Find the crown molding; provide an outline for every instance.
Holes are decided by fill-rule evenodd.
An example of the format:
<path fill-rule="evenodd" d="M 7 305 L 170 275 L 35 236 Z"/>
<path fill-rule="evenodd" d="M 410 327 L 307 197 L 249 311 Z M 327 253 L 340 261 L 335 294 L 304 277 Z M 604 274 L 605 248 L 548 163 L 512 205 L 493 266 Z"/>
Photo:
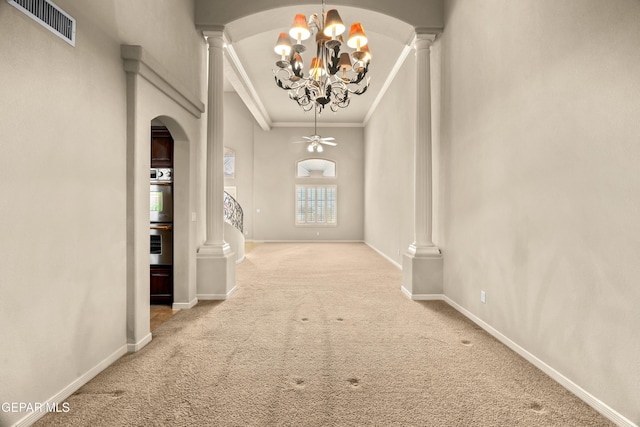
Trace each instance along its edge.
<path fill-rule="evenodd" d="M 226 77 L 245 104 L 255 119 L 262 129 L 268 131 L 273 125 L 271 119 L 258 94 L 250 80 L 247 73 L 240 60 L 231 42 L 231 38 L 225 33 L 223 38 L 225 43 L 224 46 L 224 55 L 226 59 L 224 67 Z"/>
<path fill-rule="evenodd" d="M 393 82 L 409 54 L 413 49 L 411 44 L 405 45 L 394 65 L 383 84 L 377 96 L 371 105 L 371 107 L 368 112 L 363 121 L 362 126 L 366 126 L 368 122 L 371 118 L 378 106 L 381 102 L 385 95 L 387 91 Z"/>
<path fill-rule="evenodd" d="M 410 38 L 405 44 L 403 49 L 387 77 L 380 90 L 363 121 L 362 126 L 365 127 L 372 116 L 403 65 L 406 59 L 414 48 L 416 41 L 425 39 L 434 42 L 437 36 L 434 29 L 416 29 L 415 33 Z"/>
<path fill-rule="evenodd" d="M 129 73 L 137 74 L 145 79 L 154 86 L 164 93 L 197 118 L 200 118 L 205 109 L 204 103 L 189 91 L 179 80 L 174 77 L 140 45 L 121 45 L 121 57 L 123 61 L 124 70 Z"/>
<path fill-rule="evenodd" d="M 360 128 L 364 127 L 363 123 L 357 122 L 345 122 L 339 123 L 333 122 L 329 123 L 317 122 L 317 128 Z M 275 128 L 283 127 L 284 128 L 306 128 L 314 125 L 314 122 L 274 122 L 270 125 Z"/>

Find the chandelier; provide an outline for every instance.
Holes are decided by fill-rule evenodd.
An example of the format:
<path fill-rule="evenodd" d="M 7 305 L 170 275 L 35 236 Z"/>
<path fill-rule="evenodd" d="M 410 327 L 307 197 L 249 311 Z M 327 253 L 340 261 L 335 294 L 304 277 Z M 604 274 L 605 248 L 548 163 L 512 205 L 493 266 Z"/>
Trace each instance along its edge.
<path fill-rule="evenodd" d="M 276 62 L 277 68 L 274 73 L 277 86 L 288 92 L 290 98 L 306 111 L 316 108 L 320 113 L 327 105 L 334 112 L 349 105 L 352 95 L 363 95 L 369 86 L 368 70 L 371 59 L 367 38 L 360 23 L 352 23 L 346 44 L 354 52 L 341 51 L 345 44 L 342 34 L 347 30 L 336 9 L 330 9 L 325 13 L 323 0 L 321 17 L 314 13 L 307 20 L 304 14 L 297 14 L 289 33 L 280 33 L 274 50 L 281 58 Z M 302 53 L 306 51 L 306 46 L 301 43 L 309 38 L 315 34 L 315 56 L 311 59 L 308 71 L 305 75 Z"/>

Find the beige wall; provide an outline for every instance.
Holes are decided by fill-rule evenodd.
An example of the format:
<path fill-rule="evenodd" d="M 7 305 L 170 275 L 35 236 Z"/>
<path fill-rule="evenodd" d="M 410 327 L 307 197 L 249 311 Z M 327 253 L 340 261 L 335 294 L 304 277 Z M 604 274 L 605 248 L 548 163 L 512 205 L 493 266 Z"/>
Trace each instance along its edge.
<path fill-rule="evenodd" d="M 416 97 L 414 92 L 416 75 L 414 54 L 410 53 L 397 76 L 369 121 L 365 129 L 365 221 L 364 225 L 365 241 L 399 266 L 402 261 L 402 255 L 413 241 L 413 209 L 414 169 L 413 160 L 416 119 L 415 111 Z"/>
<path fill-rule="evenodd" d="M 127 349 L 127 165 L 126 78 L 120 51 L 120 44 L 140 44 L 194 95 L 202 95 L 205 47 L 193 24 L 193 10 L 191 2 L 155 1 L 151 2 L 55 0 L 57 4 L 78 20 L 76 47 L 72 47 L 5 2 L 0 2 L 0 49 L 5 59 L 0 62 L 0 91 L 1 107 L 0 168 L 3 178 L 0 194 L 0 255 L 1 262 L 0 297 L 0 402 L 43 402 L 74 390 L 76 382 L 86 380 Z M 140 93 L 155 93 L 153 99 L 138 99 L 136 105 L 142 113 L 136 135 L 148 142 L 150 120 L 157 115 L 171 116 L 182 128 L 181 143 L 198 143 L 202 125 L 146 83 L 140 82 Z M 0 412 L 0 425 L 10 425 L 27 415 Z M 148 188 L 135 205 L 148 205 Z M 148 180 L 148 170 L 138 174 Z M 148 237 L 141 236 L 146 243 L 148 264 Z M 185 156 L 195 155 L 197 148 Z"/>
<path fill-rule="evenodd" d="M 236 92 L 225 92 L 224 97 L 224 146 L 234 150 L 236 155 L 235 164 L 235 178 L 225 178 L 225 186 L 235 186 L 237 191 L 237 199 L 243 209 L 244 220 L 243 229 L 246 239 L 253 239 L 253 179 L 254 153 L 253 148 L 254 126 L 255 120 Z"/>
<path fill-rule="evenodd" d="M 450 1 L 446 3 L 446 32 L 435 48 L 435 70 L 442 70 L 442 97 L 435 86 L 434 135 L 436 182 L 434 241 L 444 250 L 446 295 L 617 411 L 637 423 L 640 413 L 635 397 L 640 395 L 639 287 L 640 183 L 636 166 L 640 158 L 639 5 L 636 0 L 493 1 Z M 55 1 L 78 20 L 78 44 L 72 48 L 5 2 L 0 2 L 0 50 L 8 60 L 0 61 L 0 167 L 4 181 L 0 191 L 0 326 L 0 401 L 42 402 L 67 389 L 124 350 L 127 343 L 127 157 L 126 86 L 119 45 L 142 45 L 176 80 L 201 99 L 206 99 L 205 46 L 194 26 L 192 1 L 60 0 Z M 276 128 L 267 133 L 254 124 L 234 94 L 225 97 L 225 142 L 238 150 L 238 195 L 248 217 L 250 240 L 365 240 L 395 262 L 412 241 L 412 143 L 414 127 L 412 85 L 415 74 L 411 55 L 366 128 L 320 128 L 320 134 L 335 136 L 339 144 L 322 155 L 338 162 L 338 228 L 295 228 L 293 214 L 295 161 L 308 157 L 303 145 L 290 142 L 311 133 L 311 128 Z M 141 83 L 136 139 L 147 140 L 147 122 L 161 114 L 180 127 L 180 149 L 189 167 L 191 209 L 202 222 L 204 192 L 195 190 L 204 177 L 203 121 L 191 118 L 146 82 Z M 195 251 L 203 233 L 201 225 L 198 234 L 191 230 L 186 249 Z M 25 415 L 0 413 L 0 425 L 13 424 Z M 140 157 L 136 177 L 147 176 Z M 480 290 L 487 291 L 487 304 L 479 303 Z M 193 273 L 193 258 L 183 261 Z"/>
<path fill-rule="evenodd" d="M 446 295 L 633 422 L 640 421 L 639 305 L 640 249 L 640 181 L 638 171 L 640 156 L 640 25 L 640 3 L 634 0 L 599 1 L 589 0 L 498 2 L 449 1 L 446 5 L 446 28 L 443 38 L 443 113 L 442 136 L 445 164 L 445 238 L 443 244 Z M 480 290 L 487 292 L 487 304 L 480 304 Z"/>
<path fill-rule="evenodd" d="M 243 209 L 245 238 L 258 241 L 343 240 L 363 240 L 363 190 L 364 186 L 363 161 L 363 128 L 330 128 L 318 127 L 318 133 L 323 136 L 334 136 L 338 147 L 327 147 L 322 154 L 311 154 L 306 151 L 306 144 L 291 143 L 313 133 L 313 127 L 285 128 L 273 128 L 269 131 L 262 130 L 256 123 L 251 114 L 236 93 L 225 93 L 225 146 L 236 151 L 236 178 L 224 180 L 226 186 L 236 186 L 238 199 Z M 294 224 L 294 196 L 295 184 L 309 183 L 338 184 L 338 225 L 334 227 L 301 227 Z M 296 162 L 312 156 L 337 161 L 337 178 L 328 180 L 296 179 Z"/>
<path fill-rule="evenodd" d="M 311 135 L 314 128 L 274 128 L 270 131 L 264 131 L 255 124 L 254 131 L 254 161 L 253 240 L 363 240 L 363 190 L 364 186 L 363 161 L 363 132 L 361 128 L 318 128 L 318 133 L 323 136 L 334 136 L 338 147 L 329 147 L 320 155 L 312 155 L 306 151 L 306 144 L 291 143 L 300 139 L 304 135 Z M 303 227 L 294 225 L 295 201 L 295 183 L 320 182 L 311 178 L 295 179 L 296 162 L 311 157 L 319 157 L 335 161 L 337 165 L 337 177 L 333 180 L 322 179 L 322 183 L 336 183 L 338 187 L 338 225 L 334 227 Z"/>

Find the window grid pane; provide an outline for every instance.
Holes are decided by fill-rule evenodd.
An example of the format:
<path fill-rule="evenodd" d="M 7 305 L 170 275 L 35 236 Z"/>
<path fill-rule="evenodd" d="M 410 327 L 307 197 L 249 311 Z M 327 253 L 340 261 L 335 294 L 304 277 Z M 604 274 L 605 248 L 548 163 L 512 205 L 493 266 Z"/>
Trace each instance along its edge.
<path fill-rule="evenodd" d="M 317 205 L 316 203 L 317 210 L 317 222 L 322 223 L 326 222 L 325 213 L 325 193 L 326 189 L 323 187 L 317 187 Z"/>
<path fill-rule="evenodd" d="M 326 207 L 327 212 L 326 217 L 327 215 L 326 223 L 336 223 L 335 200 L 335 188 L 330 186 L 327 190 L 327 209 Z"/>
<path fill-rule="evenodd" d="M 306 201 L 305 192 L 305 187 L 297 187 L 296 196 L 296 223 L 306 223 L 305 206 L 305 199 Z"/>
<path fill-rule="evenodd" d="M 296 214 L 295 220 L 296 224 L 336 224 L 337 215 L 336 210 L 336 186 L 324 185 L 316 186 L 296 185 Z"/>
<path fill-rule="evenodd" d="M 316 195 L 316 188 L 310 186 L 307 190 L 307 214 L 306 223 L 315 223 Z"/>

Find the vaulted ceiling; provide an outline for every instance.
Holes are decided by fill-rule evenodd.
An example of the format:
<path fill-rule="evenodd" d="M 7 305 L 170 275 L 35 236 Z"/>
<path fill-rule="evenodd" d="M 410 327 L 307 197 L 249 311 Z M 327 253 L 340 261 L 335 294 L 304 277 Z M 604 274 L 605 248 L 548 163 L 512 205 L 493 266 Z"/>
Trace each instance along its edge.
<path fill-rule="evenodd" d="M 201 12 L 196 18 L 197 25 L 202 29 L 223 28 L 226 40 L 225 59 L 225 90 L 237 92 L 263 129 L 281 126 L 293 127 L 313 124 L 313 111 L 306 112 L 294 101 L 289 99 L 288 94 L 276 85 L 273 71 L 277 69 L 276 62 L 280 57 L 273 51 L 279 32 L 288 32 L 296 13 L 304 13 L 307 17 L 314 13 L 320 14 L 323 9 L 319 1 L 316 5 L 286 6 L 245 15 L 223 25 L 211 18 L 205 23 L 207 12 L 216 7 L 209 0 L 196 0 L 196 13 Z M 369 89 L 362 96 L 353 96 L 349 107 L 334 113 L 327 109 L 318 117 L 318 126 L 364 126 L 402 63 L 411 52 L 411 44 L 416 31 L 414 26 L 386 14 L 366 9 L 336 5 L 326 5 L 324 9 L 337 8 L 347 28 L 354 22 L 361 22 L 368 38 L 372 59 L 369 69 L 371 83 Z M 307 64 L 316 48 L 310 38 L 305 43 L 308 49 L 303 58 Z M 226 10 L 227 15 L 233 16 L 234 10 Z M 439 28 L 431 28 L 431 32 L 439 32 Z M 278 3 L 292 3 L 286 0 L 282 0 Z M 422 4 L 427 7 L 430 0 Z M 248 13 L 243 11 L 237 14 Z"/>

